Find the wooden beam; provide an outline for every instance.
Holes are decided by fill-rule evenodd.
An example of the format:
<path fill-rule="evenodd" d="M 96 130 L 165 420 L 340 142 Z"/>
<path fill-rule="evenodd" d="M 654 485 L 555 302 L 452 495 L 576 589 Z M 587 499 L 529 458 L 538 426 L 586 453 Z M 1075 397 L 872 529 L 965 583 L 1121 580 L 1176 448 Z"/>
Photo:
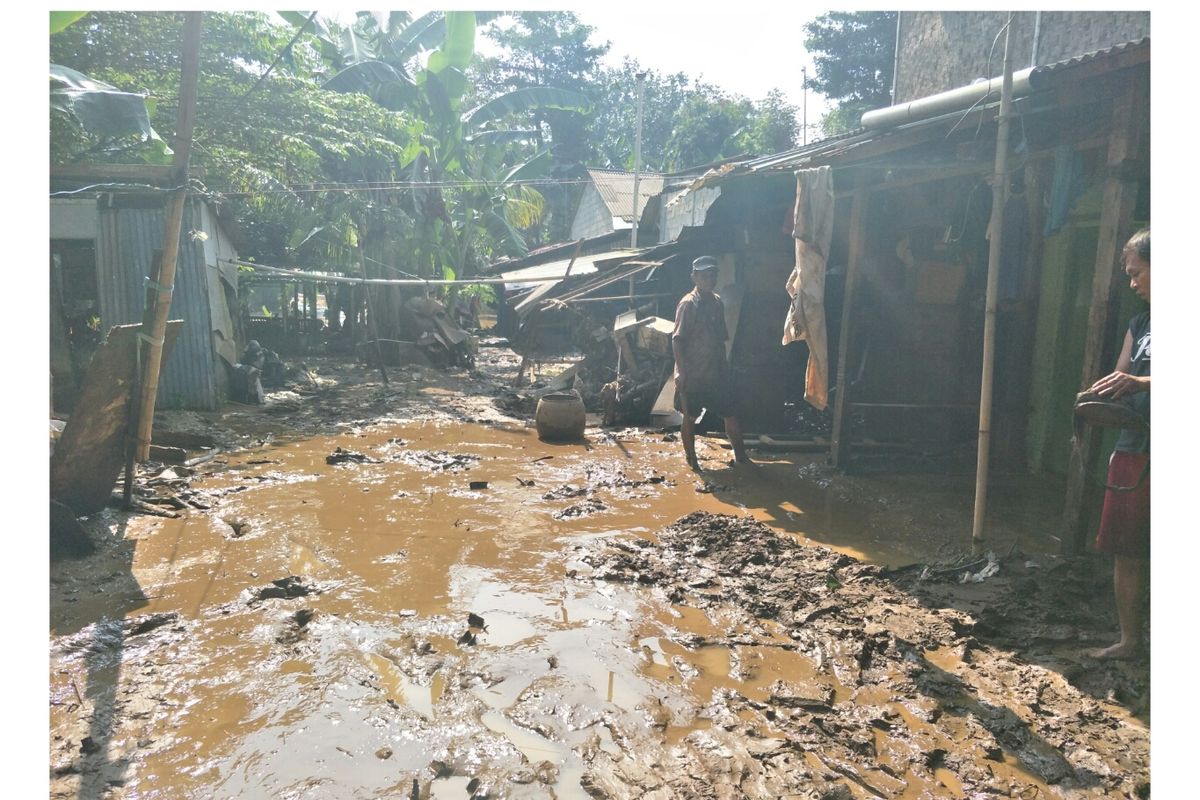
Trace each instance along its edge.
<path fill-rule="evenodd" d="M 1080 388 L 1085 388 L 1112 369 L 1112 334 L 1118 321 L 1115 317 L 1124 275 L 1119 255 L 1125 238 L 1129 235 L 1138 188 L 1136 176 L 1127 168 L 1127 163 L 1137 159 L 1142 119 L 1147 119 L 1144 92 L 1138 92 L 1139 84 L 1130 79 L 1114 100 L 1106 164 L 1107 168 L 1101 211 L 1091 305 L 1089 311 L 1086 343 L 1081 367 Z M 1085 424 L 1082 434 L 1073 443 L 1063 519 L 1062 547 L 1064 552 L 1079 553 L 1084 550 L 1087 536 L 1085 509 L 1096 493 L 1089 490 L 1088 477 L 1096 468 L 1099 457 L 1099 431 Z"/>
<path fill-rule="evenodd" d="M 849 439 L 849 427 L 846 416 L 850 408 L 849 399 L 850 390 L 849 383 L 848 357 L 853 329 L 853 297 L 865 250 L 866 230 L 866 207 L 870 200 L 867 188 L 869 177 L 868 171 L 862 169 L 856 177 L 856 189 L 853 197 L 849 233 L 849 249 L 838 348 L 837 373 L 838 377 L 834 408 L 832 435 L 831 462 L 837 469 L 844 470 L 848 462 L 850 454 Z"/>

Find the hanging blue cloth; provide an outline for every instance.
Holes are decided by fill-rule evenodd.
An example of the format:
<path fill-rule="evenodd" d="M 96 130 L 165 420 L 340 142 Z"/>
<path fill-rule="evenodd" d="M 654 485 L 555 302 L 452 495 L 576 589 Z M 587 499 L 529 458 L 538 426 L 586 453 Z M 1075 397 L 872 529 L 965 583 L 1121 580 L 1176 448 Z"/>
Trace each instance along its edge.
<path fill-rule="evenodd" d="M 1060 144 L 1055 151 L 1055 171 L 1052 184 L 1050 200 L 1044 228 L 1044 236 L 1049 237 L 1058 232 L 1066 223 L 1071 209 L 1075 202 L 1084 193 L 1082 155 L 1074 150 L 1072 144 Z"/>

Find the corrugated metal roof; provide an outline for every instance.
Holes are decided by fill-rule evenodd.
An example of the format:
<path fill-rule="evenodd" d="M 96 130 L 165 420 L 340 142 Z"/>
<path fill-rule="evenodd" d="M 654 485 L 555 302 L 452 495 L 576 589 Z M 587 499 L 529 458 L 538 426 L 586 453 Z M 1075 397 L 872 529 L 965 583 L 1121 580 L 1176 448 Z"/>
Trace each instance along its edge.
<path fill-rule="evenodd" d="M 830 158 L 840 156 L 864 144 L 936 123 L 947 117 L 943 116 L 913 121 L 890 129 L 870 131 L 862 128 L 803 147 L 712 170 L 695 181 L 689 188 L 693 190 L 709 185 L 716 185 L 731 179 L 757 173 L 798 169 L 818 160 L 823 164 Z M 1150 36 L 1138 40 L 1124 43 L 1035 68 L 1030 76 L 1035 90 L 1045 85 L 1050 78 L 1066 74 L 1072 69 L 1092 64 L 1102 68 L 1104 60 L 1113 60 L 1112 68 L 1121 68 L 1129 58 L 1149 59 Z"/>
<path fill-rule="evenodd" d="M 571 262 L 568 258 L 499 274 L 507 282 L 506 287 L 511 289 L 529 285 L 522 282 L 534 279 L 564 276 Z M 621 257 L 633 259 L 648 251 L 623 249 L 587 255 L 582 255 L 576 258 L 571 269 L 571 276 L 591 274 L 597 272 L 596 263 Z"/>
<path fill-rule="evenodd" d="M 614 217 L 618 217 L 627 223 L 632 224 L 633 220 L 632 212 L 634 173 L 610 170 L 588 169 L 588 173 L 604 202 Z M 656 173 L 639 173 L 637 213 L 640 217 L 649 199 L 662 192 L 664 177 Z"/>
<path fill-rule="evenodd" d="M 1121 43 L 1105 49 L 1094 51 L 1042 66 L 1035 67 L 1030 80 L 1034 80 L 1037 76 L 1060 72 L 1070 68 L 1134 52 L 1144 48 L 1148 58 L 1150 46 L 1150 37 L 1143 37 L 1142 39 Z"/>

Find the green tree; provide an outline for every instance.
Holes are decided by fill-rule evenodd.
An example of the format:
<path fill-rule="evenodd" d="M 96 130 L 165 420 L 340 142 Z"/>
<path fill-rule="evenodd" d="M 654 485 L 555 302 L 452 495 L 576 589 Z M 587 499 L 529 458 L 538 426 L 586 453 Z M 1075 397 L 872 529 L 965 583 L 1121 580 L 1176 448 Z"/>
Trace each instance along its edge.
<path fill-rule="evenodd" d="M 794 148 L 798 143 L 800 130 L 796 115 L 797 111 L 796 107 L 787 102 L 781 90 L 773 88 L 764 99 L 754 104 L 750 122 L 739 138 L 738 149 L 746 152 L 764 155 L 781 152 Z"/>
<path fill-rule="evenodd" d="M 612 169 L 633 170 L 636 132 L 636 111 L 638 99 L 638 75 L 642 74 L 643 107 L 642 168 L 649 171 L 667 171 L 670 167 L 667 148 L 679 112 L 691 94 L 691 80 L 683 73 L 665 74 L 642 67 L 637 61 L 626 57 L 619 68 L 610 68 L 602 71 L 597 96 L 597 109 L 589 130 L 593 165 Z"/>
<path fill-rule="evenodd" d="M 674 126 L 666 147 L 667 162 L 673 170 L 703 164 L 743 153 L 742 147 L 751 124 L 754 110 L 751 102 L 743 98 L 729 96 L 708 86 L 700 86 L 686 101 L 676 115 Z"/>
<path fill-rule="evenodd" d="M 596 97 L 600 73 L 599 61 L 608 52 L 608 43 L 594 44 L 590 41 L 594 28 L 581 24 L 575 13 L 570 11 L 522 12 L 492 23 L 485 34 L 504 49 L 500 55 L 480 61 L 471 68 L 476 88 L 486 96 L 495 96 L 507 91 L 537 86 L 551 86 L 572 91 L 592 99 Z M 591 116 L 576 110 L 550 108 L 536 111 L 530 117 L 539 144 L 548 141 L 552 160 L 547 174 L 554 182 L 544 189 L 549 213 L 543 229 L 535 233 L 543 241 L 559 241 L 569 234 L 572 213 L 577 203 L 592 155 L 587 128 Z"/>
<path fill-rule="evenodd" d="M 832 135 L 857 127 L 862 112 L 889 105 L 894 64 L 896 23 L 896 12 L 838 12 L 825 13 L 804 26 L 805 35 L 804 46 L 814 57 L 815 75 L 809 77 L 809 86 L 838 104 L 822 123 L 826 133 Z"/>
<path fill-rule="evenodd" d="M 321 63 L 310 47 L 287 47 L 294 32 L 259 13 L 215 13 L 205 14 L 192 164 L 208 189 L 230 206 L 244 233 L 243 251 L 268 264 L 309 259 L 312 266 L 353 265 L 352 232 L 331 222 L 328 209 L 346 206 L 346 192 L 322 192 L 306 189 L 335 182 L 397 180 L 416 154 L 421 125 L 409 116 L 389 111 L 360 95 L 346 95 L 320 89 L 312 76 Z M 176 127 L 183 14 L 163 12 L 96 12 L 51 38 L 51 59 L 129 91 L 147 96 L 153 122 L 159 130 L 170 131 Z M 51 113 L 52 160 L 128 160 L 126 154 L 96 150 L 94 141 L 66 120 Z M 405 219 L 392 205 L 392 221 L 399 226 Z M 281 54 L 281 58 L 266 81 L 259 82 Z M 307 245 L 299 252 L 292 249 L 299 240 Z"/>
<path fill-rule="evenodd" d="M 556 111 L 586 112 L 591 107 L 584 96 L 555 87 L 531 86 L 509 91 L 472 107 L 477 98 L 467 71 L 475 57 L 476 16 L 474 12 L 434 12 L 414 21 L 392 14 L 384 27 L 370 14 L 360 14 L 349 28 L 329 27 L 314 32 L 333 75 L 323 85 L 336 91 L 365 94 L 385 107 L 408 110 L 425 125 L 409 169 L 410 207 L 419 224 L 417 238 L 409 243 L 417 273 L 443 275 L 471 275 L 494 249 L 523 253 L 526 245 L 514 222 L 528 222 L 531 208 L 545 208 L 539 195 L 513 182 L 527 179 L 546 162 L 519 143 L 537 138 L 528 128 L 529 113 Z M 431 51 L 423 68 L 416 59 L 433 31 L 442 36 L 437 50 Z M 516 118 L 526 122 L 523 127 L 512 127 Z"/>

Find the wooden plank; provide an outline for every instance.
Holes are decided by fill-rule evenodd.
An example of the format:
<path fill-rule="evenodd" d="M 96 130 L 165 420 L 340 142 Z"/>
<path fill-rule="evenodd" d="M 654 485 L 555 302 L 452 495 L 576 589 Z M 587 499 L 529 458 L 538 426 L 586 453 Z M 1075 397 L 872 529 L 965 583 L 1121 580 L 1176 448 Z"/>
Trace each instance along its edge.
<path fill-rule="evenodd" d="M 1119 257 L 1124 238 L 1129 234 L 1139 184 L 1126 165 L 1137 158 L 1142 119 L 1148 119 L 1141 94 L 1131 80 L 1114 100 L 1107 161 L 1108 175 L 1105 181 L 1085 348 L 1081 366 L 1080 389 L 1085 388 L 1111 370 L 1113 358 L 1111 340 L 1117 321 L 1115 317 L 1120 289 L 1124 286 L 1124 271 Z M 1095 493 L 1088 490 L 1088 477 L 1097 468 L 1100 432 L 1085 424 L 1081 436 L 1073 443 L 1063 517 L 1062 550 L 1068 553 L 1083 552 L 1088 534 L 1085 509 Z"/>
<path fill-rule="evenodd" d="M 114 326 L 92 357 L 78 401 L 51 458 L 50 471 L 50 496 L 80 516 L 102 509 L 108 501 L 124 463 L 126 440 L 130 432 L 128 407 L 135 384 L 138 334 L 143 329 L 140 324 Z M 167 358 L 183 324 L 183 320 L 173 320 L 167 323 L 162 358 Z"/>
<path fill-rule="evenodd" d="M 50 167 L 50 179 L 120 182 L 134 182 L 158 185 L 173 185 L 177 177 L 174 165 L 126 164 L 76 164 L 74 165 L 54 165 Z"/>
<path fill-rule="evenodd" d="M 212 448 L 217 446 L 216 438 L 209 434 L 180 431 L 159 430 L 157 429 L 153 432 L 152 443 L 156 445 L 189 449 Z"/>
<path fill-rule="evenodd" d="M 847 365 L 851 339 L 853 335 L 853 297 L 864 254 L 866 235 L 866 207 L 870 199 L 867 189 L 868 171 L 862 170 L 856 177 L 856 191 L 853 197 L 849 233 L 849 251 L 838 347 L 837 374 L 837 389 L 834 401 L 834 411 L 832 435 L 831 460 L 836 469 L 844 470 L 850 458 L 850 434 L 846 415 L 850 408 L 849 399 L 849 371 Z"/>

